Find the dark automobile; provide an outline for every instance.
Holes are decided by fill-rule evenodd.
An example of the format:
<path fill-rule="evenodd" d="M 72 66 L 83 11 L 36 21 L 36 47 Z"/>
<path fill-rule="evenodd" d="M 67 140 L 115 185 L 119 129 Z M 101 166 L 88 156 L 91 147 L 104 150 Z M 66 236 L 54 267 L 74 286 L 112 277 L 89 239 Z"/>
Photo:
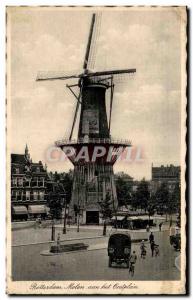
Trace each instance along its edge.
<path fill-rule="evenodd" d="M 109 238 L 108 246 L 109 266 L 110 267 L 112 267 L 112 263 L 120 264 L 125 263 L 129 269 L 129 262 L 131 251 L 131 238 L 129 234 L 125 233 L 114 232 Z"/>

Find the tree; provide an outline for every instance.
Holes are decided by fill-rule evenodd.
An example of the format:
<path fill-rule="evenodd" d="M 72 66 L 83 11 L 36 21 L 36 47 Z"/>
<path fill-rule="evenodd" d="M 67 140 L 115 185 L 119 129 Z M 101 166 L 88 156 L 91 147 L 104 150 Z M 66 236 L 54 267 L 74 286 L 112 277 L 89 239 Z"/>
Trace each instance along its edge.
<path fill-rule="evenodd" d="M 48 205 L 50 209 L 50 213 L 52 217 L 52 219 L 60 219 L 62 214 L 63 202 L 63 200 L 65 196 L 65 191 L 61 183 L 53 183 L 53 182 L 49 184 L 48 193 Z"/>
<path fill-rule="evenodd" d="M 66 199 L 67 203 L 69 203 L 71 199 L 71 195 L 73 180 L 72 176 L 68 173 L 64 173 L 62 178 L 61 181 L 65 190 L 66 195 Z"/>
<path fill-rule="evenodd" d="M 175 208 L 175 212 L 178 212 L 180 215 L 181 205 L 181 188 L 179 183 L 176 183 L 176 184 L 173 191 L 172 196 L 173 203 Z"/>
<path fill-rule="evenodd" d="M 104 201 L 99 202 L 100 208 L 100 212 L 102 216 L 103 221 L 104 220 L 103 234 L 105 237 L 106 233 L 106 225 L 107 219 L 112 217 L 112 201 L 109 193 L 107 192 L 106 196 L 104 200 Z"/>
<path fill-rule="evenodd" d="M 156 210 L 155 197 L 155 195 L 151 195 L 148 200 L 147 206 L 148 216 L 149 214 L 149 219 L 150 221 L 150 217 L 153 216 Z"/>
<path fill-rule="evenodd" d="M 54 177 L 54 181 L 56 182 L 60 181 L 60 178 L 61 174 L 56 171 L 55 170 Z"/>
<path fill-rule="evenodd" d="M 73 180 L 73 171 L 71 169 L 66 173 L 60 173 L 56 172 L 54 173 L 50 172 L 49 175 L 50 178 L 53 182 L 58 183 L 58 182 L 62 184 L 66 194 L 66 199 L 67 203 L 69 203 L 71 199 L 71 195 Z"/>
<path fill-rule="evenodd" d="M 133 205 L 136 207 L 140 207 L 142 209 L 147 210 L 150 198 L 150 195 L 148 183 L 145 179 L 142 179 L 137 188 L 137 190 L 134 197 L 135 197 L 136 204 Z"/>
<path fill-rule="evenodd" d="M 132 193 L 131 196 L 131 204 L 132 208 L 137 209 L 139 206 L 140 208 L 140 200 L 137 196 L 137 195 L 136 191 Z"/>
<path fill-rule="evenodd" d="M 123 173 L 118 173 L 116 176 L 117 180 L 116 181 L 116 189 L 117 193 L 118 205 L 121 206 L 125 205 L 126 206 L 130 204 L 131 204 L 131 192 L 132 188 L 131 183 L 131 178 L 129 175 L 122 172 Z"/>
<path fill-rule="evenodd" d="M 167 207 L 167 211 L 170 217 L 170 221 L 172 225 L 172 214 L 177 213 L 178 211 L 179 215 L 179 221 L 180 219 L 180 202 L 181 198 L 180 191 L 180 187 L 179 183 L 176 183 L 176 184 L 173 191 L 170 193 Z"/>
<path fill-rule="evenodd" d="M 159 188 L 157 190 L 155 194 L 155 202 L 157 210 L 158 211 L 164 213 L 166 213 L 167 215 L 168 209 L 169 193 L 168 187 L 166 183 L 164 181 Z"/>

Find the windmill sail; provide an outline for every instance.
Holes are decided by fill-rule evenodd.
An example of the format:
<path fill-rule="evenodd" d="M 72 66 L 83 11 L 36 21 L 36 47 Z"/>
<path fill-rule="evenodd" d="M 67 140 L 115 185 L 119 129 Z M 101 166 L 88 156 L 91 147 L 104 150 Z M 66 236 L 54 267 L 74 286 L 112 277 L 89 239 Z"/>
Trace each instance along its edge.
<path fill-rule="evenodd" d="M 95 16 L 97 15 L 93 14 L 90 28 L 89 36 L 87 45 L 85 57 L 83 67 L 84 70 L 87 70 L 87 68 L 89 57 L 90 50 L 91 46 L 93 31 L 94 30 L 95 18 Z"/>

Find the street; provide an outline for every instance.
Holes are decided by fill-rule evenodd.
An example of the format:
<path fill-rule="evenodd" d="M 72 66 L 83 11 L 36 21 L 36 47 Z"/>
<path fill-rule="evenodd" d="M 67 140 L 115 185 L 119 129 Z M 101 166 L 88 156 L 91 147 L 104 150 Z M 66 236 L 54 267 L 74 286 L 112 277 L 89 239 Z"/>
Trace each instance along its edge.
<path fill-rule="evenodd" d="M 160 257 L 151 257 L 151 253 L 149 243 L 146 243 L 147 249 L 147 254 L 146 259 L 140 259 L 140 243 L 132 244 L 132 250 L 136 251 L 138 257 L 135 269 L 135 273 L 133 278 L 129 277 L 128 269 L 123 265 L 115 265 L 111 268 L 108 267 L 108 260 L 107 249 L 108 237 L 102 237 L 102 228 L 90 230 L 86 228 L 78 233 L 73 228 L 69 229 L 66 235 L 61 235 L 61 240 L 73 238 L 74 240 L 65 243 L 73 243 L 77 242 L 76 238 L 79 238 L 78 242 L 83 242 L 89 245 L 88 250 L 76 252 L 63 253 L 58 255 L 50 256 L 45 256 L 41 254 L 50 248 L 50 228 L 43 229 L 32 229 L 17 230 L 12 232 L 13 245 L 19 245 L 12 247 L 12 272 L 13 280 L 33 281 L 48 280 L 126 280 L 130 279 L 137 280 L 180 280 L 180 272 L 175 265 L 175 259 L 180 253 L 175 251 L 169 244 L 168 229 L 162 232 L 155 232 L 155 242 L 159 244 L 160 248 Z M 143 238 L 148 238 L 149 233 L 143 231 Z M 132 233 L 132 237 L 137 238 L 141 233 Z M 57 228 L 56 234 L 62 232 L 61 228 Z M 29 245 L 18 246 L 22 244 L 33 243 Z M 32 244 L 44 241 L 46 242 L 39 244 Z M 85 237 L 94 237 L 88 239 Z"/>

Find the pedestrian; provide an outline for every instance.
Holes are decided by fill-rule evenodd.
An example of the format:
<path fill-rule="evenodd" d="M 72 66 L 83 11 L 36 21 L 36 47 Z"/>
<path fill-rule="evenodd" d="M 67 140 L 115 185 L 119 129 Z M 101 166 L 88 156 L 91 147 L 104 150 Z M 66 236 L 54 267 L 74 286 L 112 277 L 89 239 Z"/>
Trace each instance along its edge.
<path fill-rule="evenodd" d="M 38 219 L 39 227 L 40 228 L 41 228 L 42 220 L 41 221 L 41 217 L 40 215 Z"/>
<path fill-rule="evenodd" d="M 35 228 L 36 230 L 39 226 L 38 225 L 39 223 L 38 218 L 36 218 L 35 223 Z"/>
<path fill-rule="evenodd" d="M 152 232 L 151 231 L 149 238 L 150 245 L 154 240 L 154 236 Z"/>
<path fill-rule="evenodd" d="M 159 231 L 161 231 L 162 227 L 162 223 L 160 223 L 159 226 Z"/>
<path fill-rule="evenodd" d="M 152 258 L 154 255 L 155 247 L 155 243 L 156 242 L 152 241 L 150 246 L 151 248 Z"/>

